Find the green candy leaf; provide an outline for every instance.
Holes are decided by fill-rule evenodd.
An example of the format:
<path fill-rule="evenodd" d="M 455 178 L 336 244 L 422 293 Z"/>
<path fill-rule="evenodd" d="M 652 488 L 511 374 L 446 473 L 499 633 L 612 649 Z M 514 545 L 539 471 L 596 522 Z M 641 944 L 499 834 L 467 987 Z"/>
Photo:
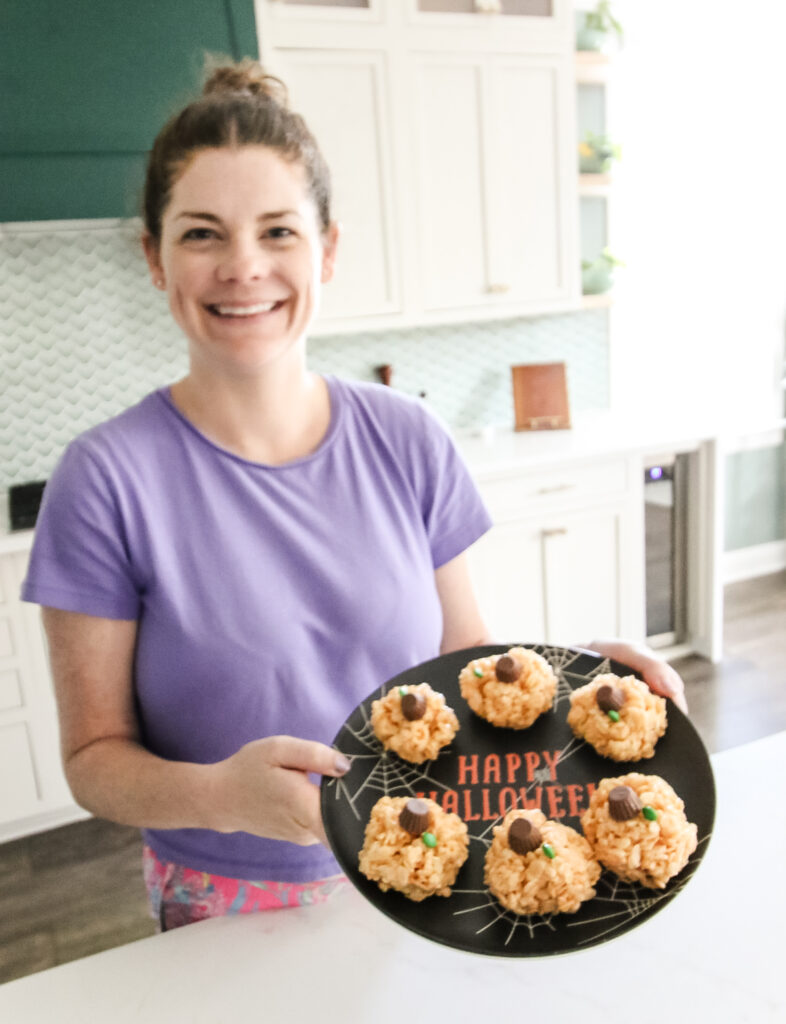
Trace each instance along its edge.
<path fill-rule="evenodd" d="M 657 820 L 657 813 L 654 808 L 646 804 L 642 809 L 642 813 L 647 820 L 653 821 Z"/>
<path fill-rule="evenodd" d="M 475 666 L 473 670 L 474 675 L 479 678 L 482 678 L 484 674 L 482 669 L 481 669 L 477 666 Z"/>
<path fill-rule="evenodd" d="M 437 840 L 433 833 L 426 831 L 421 836 L 422 841 L 427 847 L 432 848 L 436 847 L 437 843 Z"/>
<path fill-rule="evenodd" d="M 554 848 L 548 843 L 545 843 L 542 845 L 542 849 L 545 855 L 550 859 L 554 859 L 556 855 Z"/>
<path fill-rule="evenodd" d="M 619 712 L 613 709 L 611 709 L 606 713 L 610 719 L 615 722 L 620 722 L 620 717 Z"/>

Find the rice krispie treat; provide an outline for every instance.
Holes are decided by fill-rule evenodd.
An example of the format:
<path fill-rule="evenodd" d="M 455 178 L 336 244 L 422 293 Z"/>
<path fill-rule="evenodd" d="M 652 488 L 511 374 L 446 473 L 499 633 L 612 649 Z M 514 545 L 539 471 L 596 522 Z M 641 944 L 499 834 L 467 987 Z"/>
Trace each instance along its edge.
<path fill-rule="evenodd" d="M 610 673 L 597 676 L 590 682 L 572 692 L 567 720 L 575 735 L 586 740 L 601 755 L 617 761 L 635 761 L 653 757 L 656 742 L 665 732 L 667 723 L 666 700 L 652 692 L 645 683 L 631 675 L 622 678 Z"/>
<path fill-rule="evenodd" d="M 373 808 L 365 832 L 364 844 L 359 856 L 359 870 L 369 879 L 377 882 L 382 892 L 394 888 L 415 902 L 433 895 L 448 896 L 461 866 L 467 858 L 469 840 L 467 826 L 458 815 L 446 812 L 433 800 L 402 797 L 382 797 Z"/>
<path fill-rule="evenodd" d="M 582 829 L 598 860 L 623 880 L 641 883 L 644 887 L 661 889 L 683 869 L 697 845 L 697 826 L 687 821 L 683 802 L 667 782 L 658 776 L 631 773 L 621 777 L 602 780 L 592 795 L 587 809 L 581 817 Z"/>
<path fill-rule="evenodd" d="M 506 654 L 489 656 L 473 660 L 463 668 L 459 676 L 459 682 L 462 695 L 476 714 L 496 726 L 518 729 L 529 727 L 540 714 L 552 706 L 557 684 L 556 676 L 548 662 L 533 650 L 513 646 Z"/>
<path fill-rule="evenodd" d="M 583 902 L 595 896 L 594 884 L 602 871 L 588 842 L 574 829 L 546 818 L 540 810 L 516 810 L 509 811 L 501 824 L 493 829 L 493 841 L 486 855 L 484 879 L 490 891 L 504 907 L 519 914 L 573 913 Z"/>
<path fill-rule="evenodd" d="M 444 696 L 432 690 L 428 683 L 424 682 L 413 686 L 394 687 L 382 698 L 372 702 L 371 719 L 374 732 L 385 748 L 393 751 L 406 760 L 418 764 L 436 757 L 440 749 L 451 742 L 459 728 L 459 722 L 453 710 L 446 705 Z"/>

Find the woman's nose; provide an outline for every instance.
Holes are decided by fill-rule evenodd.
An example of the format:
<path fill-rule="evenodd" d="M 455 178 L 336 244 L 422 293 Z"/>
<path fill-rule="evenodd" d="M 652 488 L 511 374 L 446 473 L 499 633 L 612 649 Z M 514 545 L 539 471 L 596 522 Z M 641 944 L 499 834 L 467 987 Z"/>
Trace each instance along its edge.
<path fill-rule="evenodd" d="M 233 240 L 228 246 L 223 255 L 218 271 L 220 279 L 224 281 L 239 280 L 252 280 L 265 277 L 272 271 L 272 257 L 259 243 L 256 238 L 252 240 L 240 239 Z"/>

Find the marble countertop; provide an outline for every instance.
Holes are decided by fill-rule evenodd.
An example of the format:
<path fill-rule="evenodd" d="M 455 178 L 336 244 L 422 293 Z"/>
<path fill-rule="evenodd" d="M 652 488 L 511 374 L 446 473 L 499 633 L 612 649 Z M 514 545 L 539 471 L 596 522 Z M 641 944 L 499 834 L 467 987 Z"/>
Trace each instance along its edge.
<path fill-rule="evenodd" d="M 500 1015 L 554 1021 L 580 1020 L 584 1024 L 662 1024 L 663 1020 L 767 1023 L 786 1020 L 786 991 L 781 980 L 786 892 L 781 868 L 786 855 L 786 819 L 781 811 L 786 731 L 712 756 L 719 799 L 714 833 L 705 858 L 686 890 L 650 919 L 609 943 L 566 956 L 534 960 L 498 960 L 455 951 L 418 937 L 383 916 L 352 889 L 324 906 L 212 920 L 140 941 L 0 986 L 0 1020 L 19 1024 L 105 1024 L 110 1020 L 118 1024 L 219 1024 L 226 1021 L 318 1021 L 322 1024 L 401 1024 L 401 1020 L 466 1021 Z"/>

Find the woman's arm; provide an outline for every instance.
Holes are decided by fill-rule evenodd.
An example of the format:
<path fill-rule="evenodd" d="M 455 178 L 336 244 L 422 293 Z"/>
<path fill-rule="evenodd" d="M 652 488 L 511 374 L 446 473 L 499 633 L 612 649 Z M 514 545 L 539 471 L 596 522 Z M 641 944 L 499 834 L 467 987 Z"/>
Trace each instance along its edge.
<path fill-rule="evenodd" d="M 153 828 L 206 828 L 224 832 L 243 831 L 306 845 L 325 840 L 319 809 L 318 789 L 308 778 L 308 771 L 340 776 L 348 768 L 330 747 L 289 737 L 271 737 L 251 742 L 224 761 L 209 765 L 167 761 L 141 747 L 133 694 L 132 672 L 137 622 L 112 620 L 46 608 L 42 615 L 48 639 L 60 721 L 62 759 L 67 779 L 77 802 L 96 815 L 125 824 Z"/>
<path fill-rule="evenodd" d="M 443 615 L 443 632 L 440 653 L 444 654 L 452 651 L 493 642 L 489 637 L 487 628 L 480 613 L 472 585 L 466 553 L 462 553 L 436 570 L 435 578 Z"/>
<path fill-rule="evenodd" d="M 490 637 L 479 610 L 471 581 L 466 553 L 463 553 L 436 570 L 435 576 L 443 613 L 443 633 L 441 653 L 494 642 Z M 684 684 L 680 676 L 666 661 L 645 645 L 614 639 L 600 639 L 579 646 L 593 650 L 604 656 L 617 660 L 640 673 L 652 691 L 664 697 L 670 697 L 681 710 L 688 711 L 684 693 Z"/>

